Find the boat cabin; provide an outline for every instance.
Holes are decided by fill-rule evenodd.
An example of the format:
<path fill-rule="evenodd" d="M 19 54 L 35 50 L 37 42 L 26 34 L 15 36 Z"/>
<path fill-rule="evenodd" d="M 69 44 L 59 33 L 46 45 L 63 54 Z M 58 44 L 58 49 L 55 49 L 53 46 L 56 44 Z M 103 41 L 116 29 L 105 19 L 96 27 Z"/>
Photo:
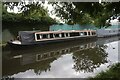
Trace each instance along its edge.
<path fill-rule="evenodd" d="M 42 31 L 44 32 L 36 31 L 19 31 L 19 39 L 18 40 L 10 41 L 8 42 L 11 44 L 27 45 L 32 44 L 37 44 L 49 41 L 49 42 L 54 41 L 65 40 L 70 39 L 74 38 L 72 39 L 76 38 L 80 38 L 85 37 L 83 38 L 92 37 L 96 37 L 96 30 L 72 30 L 70 31 Z"/>
<path fill-rule="evenodd" d="M 81 30 L 83 31 L 77 30 L 74 30 L 70 31 L 54 31 L 40 32 L 36 32 L 35 35 L 35 41 L 49 40 L 58 39 L 63 39 L 72 38 L 83 37 L 92 36 L 96 36 L 96 31 L 92 30 Z"/>

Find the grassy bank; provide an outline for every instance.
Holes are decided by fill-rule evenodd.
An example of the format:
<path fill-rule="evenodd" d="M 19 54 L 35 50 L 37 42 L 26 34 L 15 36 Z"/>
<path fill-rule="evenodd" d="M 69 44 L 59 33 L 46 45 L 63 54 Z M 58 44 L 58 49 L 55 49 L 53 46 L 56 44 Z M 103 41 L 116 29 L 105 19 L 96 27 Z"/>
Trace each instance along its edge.
<path fill-rule="evenodd" d="M 112 65 L 109 70 L 103 71 L 95 76 L 94 78 L 89 78 L 89 80 L 107 80 L 105 79 L 109 80 L 113 79 L 116 80 L 120 80 L 120 63 L 118 63 L 113 65 Z"/>

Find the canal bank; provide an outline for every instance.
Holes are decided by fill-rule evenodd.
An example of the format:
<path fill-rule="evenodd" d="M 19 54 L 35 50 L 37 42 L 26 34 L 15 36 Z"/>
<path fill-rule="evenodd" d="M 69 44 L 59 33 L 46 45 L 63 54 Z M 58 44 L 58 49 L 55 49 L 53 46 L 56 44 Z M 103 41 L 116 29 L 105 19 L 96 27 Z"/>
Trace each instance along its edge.
<path fill-rule="evenodd" d="M 94 77 L 92 78 L 87 79 L 89 80 L 99 80 L 112 79 L 119 80 L 120 78 L 120 73 L 119 75 L 120 69 L 120 63 L 115 63 L 117 64 L 114 64 L 111 66 L 110 67 L 108 70 L 104 71 L 103 71 L 99 73 Z"/>

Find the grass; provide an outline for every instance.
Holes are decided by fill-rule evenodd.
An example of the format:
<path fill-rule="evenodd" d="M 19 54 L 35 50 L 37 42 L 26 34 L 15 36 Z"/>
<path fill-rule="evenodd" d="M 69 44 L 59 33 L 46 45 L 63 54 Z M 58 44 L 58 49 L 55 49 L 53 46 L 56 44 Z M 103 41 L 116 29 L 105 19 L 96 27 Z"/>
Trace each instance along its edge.
<path fill-rule="evenodd" d="M 115 63 L 117 64 L 112 65 L 109 70 L 103 71 L 98 74 L 94 77 L 92 78 L 87 79 L 90 80 L 120 80 L 120 63 Z"/>

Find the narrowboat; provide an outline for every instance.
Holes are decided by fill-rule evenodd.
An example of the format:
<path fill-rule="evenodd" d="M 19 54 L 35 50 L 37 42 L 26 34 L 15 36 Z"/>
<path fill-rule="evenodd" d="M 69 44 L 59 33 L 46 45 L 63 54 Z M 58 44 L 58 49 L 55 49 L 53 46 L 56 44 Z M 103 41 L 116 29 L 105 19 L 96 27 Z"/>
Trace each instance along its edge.
<path fill-rule="evenodd" d="M 107 37 L 116 36 L 120 35 L 120 24 L 119 26 L 120 22 L 118 25 L 113 25 L 106 28 L 102 27 L 104 28 L 98 29 L 96 30 L 97 36 L 98 37 L 102 38 Z"/>
<path fill-rule="evenodd" d="M 8 41 L 8 44 L 13 45 L 24 45 L 22 46 L 27 45 L 36 45 L 38 44 L 49 43 L 63 41 L 72 40 L 79 39 L 81 40 L 89 38 L 90 39 L 92 38 L 93 40 L 93 37 L 97 37 L 96 32 L 96 30 L 75 30 L 63 31 L 59 30 L 61 31 L 20 31 L 18 32 L 18 36 L 16 40 L 12 40 Z"/>
<path fill-rule="evenodd" d="M 99 38 L 106 37 L 115 36 L 120 35 L 120 29 L 99 29 L 95 32 L 97 32 L 97 37 L 101 37 Z"/>

